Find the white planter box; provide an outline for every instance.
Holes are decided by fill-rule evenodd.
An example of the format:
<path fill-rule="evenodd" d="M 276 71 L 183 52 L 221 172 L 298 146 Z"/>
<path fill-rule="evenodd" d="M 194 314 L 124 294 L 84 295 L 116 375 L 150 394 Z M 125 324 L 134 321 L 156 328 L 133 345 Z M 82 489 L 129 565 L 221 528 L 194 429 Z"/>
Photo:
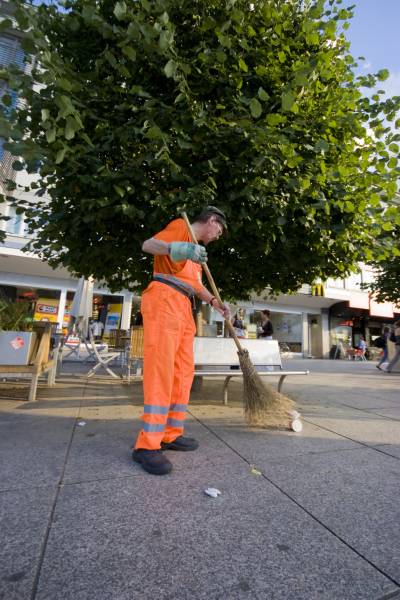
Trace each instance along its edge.
<path fill-rule="evenodd" d="M 0 365 L 28 365 L 30 361 L 36 339 L 36 332 L 0 331 Z"/>

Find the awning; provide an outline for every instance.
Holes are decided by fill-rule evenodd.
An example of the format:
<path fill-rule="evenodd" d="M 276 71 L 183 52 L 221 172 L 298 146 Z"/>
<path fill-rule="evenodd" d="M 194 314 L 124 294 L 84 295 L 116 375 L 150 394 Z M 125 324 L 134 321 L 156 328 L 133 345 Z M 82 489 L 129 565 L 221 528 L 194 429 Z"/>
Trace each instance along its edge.
<path fill-rule="evenodd" d="M 372 299 L 370 299 L 370 306 L 369 308 L 371 316 L 376 316 L 389 318 L 393 318 L 393 314 L 395 307 L 392 303 L 386 302 L 382 303 L 378 303 Z"/>

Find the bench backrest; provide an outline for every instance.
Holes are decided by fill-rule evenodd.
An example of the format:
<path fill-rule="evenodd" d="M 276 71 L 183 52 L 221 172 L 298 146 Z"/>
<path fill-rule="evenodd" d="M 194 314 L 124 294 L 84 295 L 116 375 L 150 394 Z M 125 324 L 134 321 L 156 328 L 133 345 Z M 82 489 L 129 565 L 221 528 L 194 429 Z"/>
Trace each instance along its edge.
<path fill-rule="evenodd" d="M 194 359 L 195 365 L 212 366 L 239 365 L 237 349 L 233 338 L 194 337 Z M 240 339 L 241 345 L 249 351 L 251 362 L 256 366 L 276 366 L 282 368 L 278 342 L 275 340 L 251 339 Z"/>

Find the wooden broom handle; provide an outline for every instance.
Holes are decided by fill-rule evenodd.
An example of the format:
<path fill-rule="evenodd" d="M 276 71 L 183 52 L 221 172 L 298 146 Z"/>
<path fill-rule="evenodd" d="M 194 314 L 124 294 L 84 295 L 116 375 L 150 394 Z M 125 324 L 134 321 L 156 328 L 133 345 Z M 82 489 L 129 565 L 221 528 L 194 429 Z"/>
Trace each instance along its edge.
<path fill-rule="evenodd" d="M 222 306 L 223 303 L 213 278 L 207 264 L 205 263 L 201 263 L 203 269 L 205 273 L 213 293 L 215 297 Z M 225 321 L 239 351 L 243 350 L 230 319 L 225 317 Z M 181 215 L 184 220 L 186 224 L 193 242 L 198 244 L 198 242 L 195 234 L 187 216 L 186 212 L 182 212 Z"/>

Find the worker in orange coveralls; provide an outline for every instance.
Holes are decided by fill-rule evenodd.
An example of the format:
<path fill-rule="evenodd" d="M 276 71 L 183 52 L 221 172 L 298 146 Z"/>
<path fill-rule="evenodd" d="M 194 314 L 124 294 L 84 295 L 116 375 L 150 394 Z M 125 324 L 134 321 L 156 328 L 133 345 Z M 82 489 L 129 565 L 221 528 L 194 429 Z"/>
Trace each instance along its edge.
<path fill-rule="evenodd" d="M 169 223 L 167 227 L 143 243 L 142 250 L 155 256 L 153 280 L 143 293 L 141 307 L 144 326 L 144 364 L 143 377 L 144 403 L 143 426 L 138 436 L 132 456 L 133 460 L 139 463 L 145 471 L 159 476 L 172 472 L 172 465 L 162 450 L 191 451 L 198 449 L 198 443 L 195 439 L 183 436 L 185 414 L 187 407 L 194 373 L 193 342 L 195 327 L 192 310 L 194 295 L 208 303 L 225 318 L 230 318 L 229 308 L 221 303 L 201 284 L 201 264 L 207 261 L 206 247 L 191 242 L 191 237 L 183 218 L 178 218 Z M 223 212 L 216 207 L 208 206 L 201 212 L 192 225 L 196 238 L 205 245 L 219 238 L 226 228 L 226 218 Z"/>

